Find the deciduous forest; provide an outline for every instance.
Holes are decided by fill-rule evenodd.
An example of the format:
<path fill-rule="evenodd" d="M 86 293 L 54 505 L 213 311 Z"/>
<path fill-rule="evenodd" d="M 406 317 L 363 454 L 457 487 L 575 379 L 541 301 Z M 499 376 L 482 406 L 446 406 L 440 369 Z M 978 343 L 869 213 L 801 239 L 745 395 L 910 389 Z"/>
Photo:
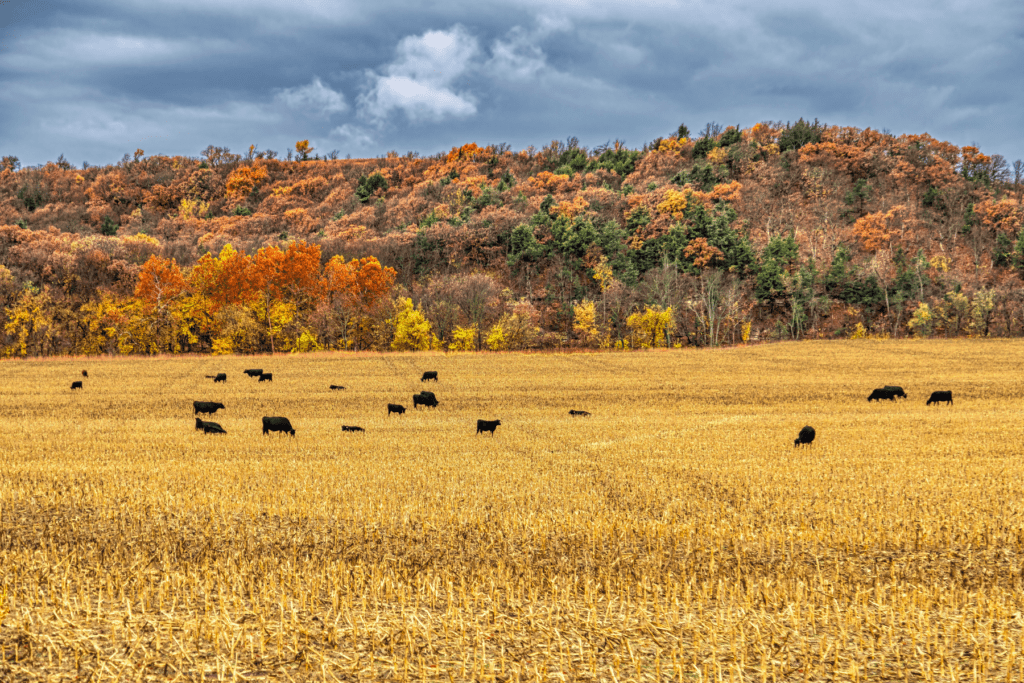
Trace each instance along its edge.
<path fill-rule="evenodd" d="M 711 123 L 692 135 L 686 126 L 634 150 L 617 141 L 589 150 L 573 138 L 537 150 L 468 144 L 431 157 L 393 153 L 375 159 L 340 159 L 301 141 L 284 157 L 252 147 L 243 155 L 210 145 L 199 157 L 146 156 L 141 148 L 114 165 L 77 168 L 63 158 L 31 169 L 6 155 L 0 168 L 0 355 L 14 357 L 66 354 L 245 353 L 339 350 L 512 350 L 550 348 L 626 349 L 812 338 L 968 336 L 1018 336 L 1024 333 L 1024 211 L 1021 207 L 1022 164 L 922 135 L 902 135 L 802 121 L 766 122 L 744 129 Z"/>

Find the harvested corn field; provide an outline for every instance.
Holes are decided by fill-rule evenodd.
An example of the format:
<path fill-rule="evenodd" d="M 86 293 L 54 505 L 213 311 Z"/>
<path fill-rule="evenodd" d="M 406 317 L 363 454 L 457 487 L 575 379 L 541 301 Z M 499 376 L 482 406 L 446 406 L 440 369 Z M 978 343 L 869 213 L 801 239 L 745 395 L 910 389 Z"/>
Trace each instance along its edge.
<path fill-rule="evenodd" d="M 0 500 L 0 678 L 7 680 L 529 680 L 700 681 L 1021 680 L 1024 676 L 1021 631 L 1024 516 L 1021 408 L 1024 347 L 1014 341 L 810 342 L 723 350 L 571 355 L 354 355 L 11 361 L 1 363 Z M 225 409 L 199 418 L 220 424 L 227 434 L 197 432 L 192 401 L 223 402 Z M 909 398 L 867 402 L 873 388 L 901 385 Z M 261 432 L 264 416 L 287 417 L 296 434 Z M 924 405 L 934 390 L 952 390 L 953 405 Z M 814 445 L 793 448 L 804 424 L 816 429 Z M 427 388 L 439 406 L 414 408 L 412 396 Z M 479 420 L 502 420 L 493 433 L 476 434 Z M 252 367 L 274 375 L 261 383 L 242 373 Z M 438 371 L 438 382 L 421 383 L 423 371 Z M 405 414 L 388 414 L 388 403 L 405 405 Z"/>

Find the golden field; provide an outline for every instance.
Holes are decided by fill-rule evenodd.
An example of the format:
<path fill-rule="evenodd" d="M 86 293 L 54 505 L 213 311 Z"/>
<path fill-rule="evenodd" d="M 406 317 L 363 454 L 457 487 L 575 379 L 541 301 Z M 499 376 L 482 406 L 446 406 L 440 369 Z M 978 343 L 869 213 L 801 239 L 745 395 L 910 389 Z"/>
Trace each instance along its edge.
<path fill-rule="evenodd" d="M 1024 464 L 1021 457 L 1024 344 L 1012 341 L 810 342 L 715 350 L 568 355 L 420 354 L 4 361 L 0 394 L 0 680 L 280 680 L 923 681 L 1024 680 Z M 229 434 L 209 437 L 194 431 L 192 400 L 222 401 L 227 408 L 212 416 Z M 260 435 L 263 415 L 290 417 L 297 436 Z M 869 391 L 886 383 L 904 386 L 908 401 L 867 403 Z M 439 409 L 413 411 L 411 395 L 425 388 L 438 394 Z M 813 447 L 796 449 L 792 441 L 805 423 L 818 430 Z M 924 406 L 930 391 L 952 389 L 954 406 Z M 494 437 L 474 434 L 477 418 L 503 420 Z M 258 383 L 241 373 L 252 366 L 274 372 L 274 383 Z M 407 415 L 387 418 L 388 402 L 404 403 Z M 83 368 L 90 372 L 83 391 L 69 391 Z M 438 370 L 440 382 L 419 383 L 423 370 Z M 366 434 L 341 433 L 342 424 L 363 426 Z M 590 418 L 569 418 L 568 409 L 589 410 Z M 226 385 L 203 376 L 227 371 Z"/>

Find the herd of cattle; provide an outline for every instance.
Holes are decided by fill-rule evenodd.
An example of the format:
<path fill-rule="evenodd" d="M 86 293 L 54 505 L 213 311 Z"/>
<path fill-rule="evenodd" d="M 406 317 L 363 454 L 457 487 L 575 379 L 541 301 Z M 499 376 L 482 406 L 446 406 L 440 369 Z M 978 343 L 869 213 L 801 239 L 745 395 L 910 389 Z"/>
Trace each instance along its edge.
<path fill-rule="evenodd" d="M 868 401 L 887 400 L 893 401 L 897 398 L 909 398 L 901 386 L 887 385 L 882 388 L 873 390 L 867 399 Z M 925 405 L 944 403 L 952 406 L 953 400 L 951 391 L 946 390 L 944 391 L 933 391 Z"/>
<path fill-rule="evenodd" d="M 206 434 L 227 434 L 226 430 L 218 423 L 201 419 L 199 415 L 212 415 L 225 407 L 223 403 L 208 401 L 193 401 L 195 421 L 195 429 Z M 294 437 L 296 433 L 288 418 L 264 416 L 262 420 L 263 435 L 267 435 L 272 432 L 281 432 Z M 414 408 L 421 406 L 437 408 L 439 404 L 435 394 L 429 391 L 422 391 L 412 397 Z M 501 420 L 477 420 L 477 434 L 488 431 L 493 437 L 497 426 L 501 425 Z M 260 369 L 247 369 L 242 372 L 251 378 L 258 378 L 258 382 L 273 381 L 273 374 Z M 393 414 L 403 415 L 407 410 L 403 405 L 388 403 L 387 408 L 389 417 Z M 435 370 L 422 373 L 421 381 L 438 381 L 438 374 Z M 366 432 L 363 427 L 352 425 L 342 425 L 342 432 Z M 227 381 L 227 373 L 204 376 L 218 383 Z M 71 390 L 83 389 L 83 380 L 72 381 Z M 570 410 L 570 416 L 588 416 L 590 412 Z M 330 390 L 345 390 L 343 385 L 330 385 Z M 82 370 L 82 376 L 88 379 L 88 371 Z"/>
<path fill-rule="evenodd" d="M 887 385 L 881 388 L 874 389 L 868 397 L 868 402 L 884 400 L 894 401 L 898 398 L 907 399 L 908 395 L 901 386 Z M 273 432 L 281 432 L 295 436 L 295 430 L 286 417 L 262 417 L 263 435 Z M 414 409 L 422 406 L 436 408 L 440 405 L 434 392 L 422 391 L 412 396 Z M 226 407 L 221 402 L 193 401 L 194 415 L 211 415 Z M 227 434 L 220 424 L 195 417 L 195 429 L 206 434 Z M 802 428 L 794 442 L 794 446 L 811 445 L 816 435 L 814 428 L 808 425 Z M 931 393 L 926 405 L 944 403 L 953 405 L 952 391 L 940 390 Z M 477 420 L 477 433 L 490 432 L 493 437 L 500 420 Z M 258 382 L 273 381 L 273 375 L 260 369 L 247 369 L 242 372 L 251 378 L 258 378 Z M 407 411 L 403 405 L 387 403 L 388 418 L 393 414 L 402 415 Z M 438 374 L 435 370 L 422 373 L 421 381 L 438 381 Z M 228 381 L 226 372 L 205 376 L 216 383 Z M 363 427 L 352 425 L 342 425 L 342 432 L 366 432 Z M 569 411 L 571 417 L 588 417 L 592 413 L 574 409 Z M 71 390 L 83 389 L 83 380 L 72 381 Z M 343 385 L 330 385 L 330 390 L 345 390 Z M 88 378 L 88 371 L 82 370 L 82 378 Z"/>
<path fill-rule="evenodd" d="M 902 387 L 894 385 L 887 385 L 881 388 L 874 389 L 868 397 L 867 402 L 883 400 L 893 401 L 897 398 L 908 399 L 907 395 Z M 947 390 L 933 391 L 926 403 L 927 406 L 940 403 L 946 403 L 951 406 L 953 404 L 952 391 Z M 802 428 L 794 442 L 794 446 L 811 445 L 816 435 L 814 428 L 808 425 Z"/>
<path fill-rule="evenodd" d="M 263 434 L 267 435 L 271 432 L 281 432 L 295 436 L 295 430 L 288 419 L 284 417 L 262 417 Z M 220 402 L 193 401 L 194 415 L 205 414 L 213 414 L 226 407 Z M 206 434 L 227 434 L 220 424 L 196 417 L 195 429 Z M 413 396 L 414 408 L 421 405 L 436 408 L 440 404 L 433 392 L 423 391 Z M 272 373 L 265 372 L 261 369 L 247 369 L 242 372 L 251 378 L 256 377 L 261 381 L 272 381 Z M 477 420 L 477 433 L 488 430 L 493 436 L 496 428 L 500 424 L 500 420 L 493 421 Z M 400 415 L 407 411 L 403 405 L 388 403 L 388 418 L 394 413 Z M 422 373 L 421 381 L 438 381 L 438 374 L 435 370 Z M 355 425 L 342 425 L 342 432 L 365 432 L 365 428 Z M 226 382 L 226 373 L 219 373 L 215 375 L 206 375 L 215 382 Z M 329 385 L 330 390 L 346 390 L 343 385 Z"/>

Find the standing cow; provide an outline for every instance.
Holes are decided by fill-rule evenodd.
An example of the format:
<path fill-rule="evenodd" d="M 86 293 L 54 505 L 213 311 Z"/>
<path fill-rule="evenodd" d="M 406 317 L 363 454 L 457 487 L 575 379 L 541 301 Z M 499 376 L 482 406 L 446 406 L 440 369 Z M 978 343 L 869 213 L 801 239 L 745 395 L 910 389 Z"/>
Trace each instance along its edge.
<path fill-rule="evenodd" d="M 271 432 L 283 432 L 295 437 L 295 431 L 287 417 L 262 417 L 263 435 L 267 435 Z"/>
<path fill-rule="evenodd" d="M 884 388 L 880 388 L 872 391 L 871 395 L 867 398 L 868 402 L 879 400 L 887 400 L 891 401 L 895 400 L 895 395 L 891 390 Z"/>
<path fill-rule="evenodd" d="M 439 404 L 435 396 L 432 392 L 423 391 L 413 396 L 414 409 L 421 405 L 429 407 L 436 408 Z"/>
<path fill-rule="evenodd" d="M 405 413 L 407 409 L 403 406 L 398 404 L 391 404 L 389 403 L 387 407 L 388 409 L 388 418 L 393 413 L 401 415 Z"/>
<path fill-rule="evenodd" d="M 263 369 L 247 369 L 242 372 L 247 375 L 251 378 L 258 377 L 263 374 Z"/>
<path fill-rule="evenodd" d="M 908 397 L 904 390 L 901 386 L 889 385 L 885 385 L 884 389 L 891 392 L 894 397 L 902 398 L 906 399 Z"/>
<path fill-rule="evenodd" d="M 802 428 L 794 442 L 794 445 L 798 447 L 804 445 L 811 445 L 815 439 L 816 433 L 813 427 L 808 425 Z"/>
<path fill-rule="evenodd" d="M 951 406 L 953 405 L 952 391 L 936 391 L 932 393 L 926 404 L 927 405 L 942 403 L 946 403 Z"/>
<path fill-rule="evenodd" d="M 490 421 L 477 419 L 477 434 L 479 434 L 486 431 L 491 433 L 493 438 L 497 426 L 501 425 L 501 420 L 496 420 Z"/>
<path fill-rule="evenodd" d="M 193 401 L 194 411 L 194 416 L 201 413 L 206 414 L 213 414 L 220 409 L 225 409 L 224 404 L 217 402 Z"/>
<path fill-rule="evenodd" d="M 438 371 L 425 371 L 421 378 L 421 382 L 431 380 L 437 382 L 438 380 Z"/>

